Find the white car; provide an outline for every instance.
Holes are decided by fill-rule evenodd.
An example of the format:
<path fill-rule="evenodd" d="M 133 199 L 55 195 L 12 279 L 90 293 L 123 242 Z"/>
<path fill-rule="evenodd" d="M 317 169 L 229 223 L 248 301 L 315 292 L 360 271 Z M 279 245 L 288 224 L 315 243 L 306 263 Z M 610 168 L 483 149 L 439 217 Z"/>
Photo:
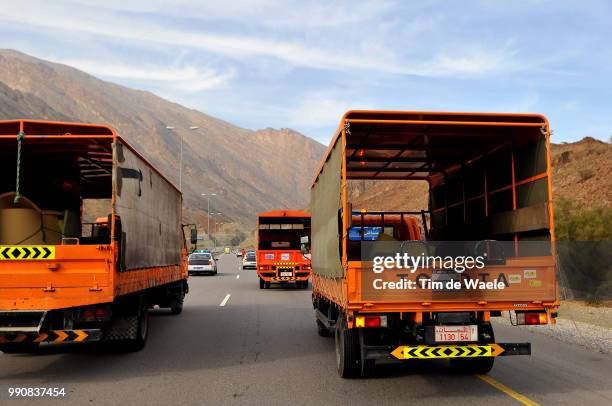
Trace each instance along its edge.
<path fill-rule="evenodd" d="M 188 258 L 188 272 L 190 275 L 195 274 L 217 274 L 217 264 L 211 253 L 192 253 Z"/>
<path fill-rule="evenodd" d="M 257 266 L 256 255 L 254 251 L 249 251 L 244 255 L 243 260 L 243 269 L 257 269 Z"/>

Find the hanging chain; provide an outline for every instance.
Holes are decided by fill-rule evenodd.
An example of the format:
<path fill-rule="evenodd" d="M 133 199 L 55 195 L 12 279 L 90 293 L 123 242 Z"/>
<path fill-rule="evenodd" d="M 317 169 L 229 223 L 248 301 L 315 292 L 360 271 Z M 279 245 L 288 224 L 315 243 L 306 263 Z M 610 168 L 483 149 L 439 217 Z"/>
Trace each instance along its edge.
<path fill-rule="evenodd" d="M 16 177 L 16 191 L 14 200 L 14 204 L 18 204 L 21 200 L 20 187 L 20 177 L 21 155 L 21 149 L 22 141 L 25 137 L 25 133 L 23 131 L 19 131 L 17 135 L 17 154 Z"/>

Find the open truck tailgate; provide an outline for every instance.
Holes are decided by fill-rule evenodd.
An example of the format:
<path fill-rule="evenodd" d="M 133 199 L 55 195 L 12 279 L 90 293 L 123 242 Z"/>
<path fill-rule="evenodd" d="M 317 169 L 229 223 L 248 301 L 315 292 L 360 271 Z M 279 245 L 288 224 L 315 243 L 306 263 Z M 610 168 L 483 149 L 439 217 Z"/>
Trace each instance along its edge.
<path fill-rule="evenodd" d="M 109 245 L 60 245 L 58 246 L 0 246 L 0 310 L 21 310 L 42 309 L 49 310 L 75 306 L 100 303 L 112 301 L 113 293 L 111 272 L 112 252 Z M 38 255 L 38 251 L 43 253 Z"/>

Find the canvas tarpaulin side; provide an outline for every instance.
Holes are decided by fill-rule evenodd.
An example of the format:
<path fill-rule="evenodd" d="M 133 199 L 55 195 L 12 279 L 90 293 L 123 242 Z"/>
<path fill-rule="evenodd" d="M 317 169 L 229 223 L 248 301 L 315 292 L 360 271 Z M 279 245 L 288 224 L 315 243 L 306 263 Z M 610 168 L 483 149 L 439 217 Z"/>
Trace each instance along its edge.
<path fill-rule="evenodd" d="M 180 263 L 181 242 L 179 234 L 180 227 L 181 195 L 177 190 L 127 147 L 117 141 L 113 146 L 113 188 L 116 197 L 115 212 L 120 219 L 122 232 L 122 270 L 175 265 Z"/>
<path fill-rule="evenodd" d="M 342 158 L 343 150 L 339 140 L 332 150 L 318 178 L 311 191 L 312 228 L 311 232 L 312 238 L 312 267 L 315 274 L 331 277 L 343 276 L 343 270 L 341 262 L 340 246 L 339 221 L 338 217 L 341 206 L 341 182 Z"/>

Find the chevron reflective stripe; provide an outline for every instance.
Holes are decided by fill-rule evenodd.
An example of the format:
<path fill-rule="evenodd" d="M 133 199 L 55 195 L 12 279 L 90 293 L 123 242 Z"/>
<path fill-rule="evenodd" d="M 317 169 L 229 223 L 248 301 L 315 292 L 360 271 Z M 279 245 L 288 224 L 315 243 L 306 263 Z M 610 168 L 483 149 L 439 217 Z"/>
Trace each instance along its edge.
<path fill-rule="evenodd" d="M 60 330 L 61 331 L 53 331 L 52 334 L 53 332 L 56 336 L 55 340 L 52 341 L 55 343 L 60 343 L 65 342 L 65 341 L 69 336 L 69 334 L 65 332 Z"/>
<path fill-rule="evenodd" d="M 21 343 L 25 341 L 27 341 L 28 335 L 24 334 L 8 334 L 6 335 L 0 335 L 0 344 L 11 343 Z"/>
<path fill-rule="evenodd" d="M 293 277 L 271 277 L 270 279 L 274 281 L 294 281 L 298 279 L 299 278 Z"/>
<path fill-rule="evenodd" d="M 6 334 L 0 335 L 0 344 L 16 343 L 20 343 L 27 342 L 29 337 L 36 337 L 34 336 L 30 336 L 26 334 L 20 333 L 16 333 L 18 334 Z"/>
<path fill-rule="evenodd" d="M 483 357 L 493 357 L 498 356 L 504 352 L 504 348 L 497 344 L 487 344 L 485 345 L 468 345 L 446 346 L 428 346 L 424 345 L 418 346 L 400 346 L 391 352 L 391 355 L 398 359 L 422 359 L 445 358 L 460 358 Z"/>
<path fill-rule="evenodd" d="M 55 330 L 43 332 L 36 334 L 12 333 L 8 333 L 0 334 L 0 344 L 13 344 L 30 342 L 33 343 L 47 343 L 56 344 L 78 342 L 100 341 L 101 337 L 101 331 L 96 329 L 92 329 L 88 330 Z"/>
<path fill-rule="evenodd" d="M 56 246 L 0 246 L 0 260 L 40 260 L 55 259 L 56 253 Z"/>

